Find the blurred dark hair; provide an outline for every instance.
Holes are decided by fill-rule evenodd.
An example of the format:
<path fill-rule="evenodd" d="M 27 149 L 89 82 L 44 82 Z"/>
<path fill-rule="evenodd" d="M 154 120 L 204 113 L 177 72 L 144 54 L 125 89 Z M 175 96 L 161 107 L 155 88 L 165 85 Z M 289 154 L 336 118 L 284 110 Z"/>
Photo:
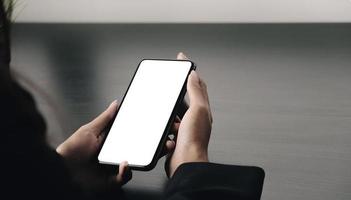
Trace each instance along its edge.
<path fill-rule="evenodd" d="M 6 68 L 7 69 L 3 69 L 7 71 L 9 70 L 10 57 L 11 59 L 10 50 L 10 34 L 9 36 L 10 30 L 10 14 L 8 14 L 8 10 L 6 9 L 10 8 L 12 11 L 12 1 L 9 1 L 10 6 L 5 6 L 4 1 L 0 0 L 0 49 L 0 58 L 1 70 L 3 70 L 2 68 Z"/>
<path fill-rule="evenodd" d="M 8 5 L 11 1 L 5 5 L 4 1 L 0 0 L 0 106 L 1 114 L 0 118 L 2 126 L 1 135 L 5 143 L 15 140 L 21 145 L 25 147 L 39 143 L 42 143 L 46 141 L 45 133 L 46 131 L 46 125 L 43 118 L 36 108 L 35 102 L 31 94 L 25 90 L 11 77 L 10 68 L 11 55 L 10 54 L 10 20 L 8 12 Z"/>
<path fill-rule="evenodd" d="M 25 75 L 15 70 L 10 68 L 11 57 L 10 40 L 11 16 L 13 5 L 11 0 L 3 1 L 5 0 L 0 0 L 0 98 L 0 103 L 6 107 L 6 110 L 2 110 L 4 115 L 8 109 L 9 114 L 17 119 L 19 115 L 26 116 L 33 116 L 26 119 L 32 119 L 25 122 L 33 121 L 31 122 L 36 125 L 35 121 L 39 123 L 36 127 L 40 127 L 41 132 L 45 132 L 45 123 L 41 115 L 36 108 L 34 100 L 31 94 L 22 88 L 17 82 L 25 85 L 29 89 L 33 91 L 48 104 L 52 114 L 56 119 L 59 126 L 62 132 L 65 132 L 64 125 L 65 117 L 61 110 L 59 110 L 55 100 L 48 95 L 47 92 L 32 80 Z M 16 109 L 10 109 L 14 107 L 18 108 L 16 113 Z M 10 121 L 10 118 L 6 119 Z M 3 123 L 5 120 L 2 120 Z"/>

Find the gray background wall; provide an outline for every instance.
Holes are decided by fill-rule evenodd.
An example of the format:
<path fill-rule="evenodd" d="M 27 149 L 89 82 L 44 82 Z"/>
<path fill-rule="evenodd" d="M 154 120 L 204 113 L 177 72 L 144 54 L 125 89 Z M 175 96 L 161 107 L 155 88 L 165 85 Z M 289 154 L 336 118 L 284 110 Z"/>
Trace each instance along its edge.
<path fill-rule="evenodd" d="M 207 82 L 215 121 L 209 150 L 211 161 L 230 164 L 258 165 L 265 169 L 266 177 L 262 199 L 332 199 L 351 200 L 351 100 L 351 28 L 350 24 L 241 24 L 207 24 L 203 23 L 328 22 L 351 22 L 351 0 L 219 0 L 215 1 L 193 0 L 148 0 L 18 0 L 15 14 L 17 22 L 80 23 L 118 23 L 109 25 L 17 24 L 13 32 L 13 68 L 41 86 L 51 99 L 53 106 L 36 91 L 32 90 L 49 126 L 48 137 L 53 146 L 59 144 L 80 126 L 99 114 L 112 99 L 121 98 L 137 63 L 143 58 L 173 58 L 178 51 L 185 51 L 198 64 L 200 72 Z M 139 190 L 157 198 L 166 180 L 161 161 L 152 172 L 135 172 L 133 180 L 125 187 L 131 197 Z M 197 24 L 172 24 L 168 23 L 201 23 Z M 161 25 L 139 23 L 167 23 Z"/>
<path fill-rule="evenodd" d="M 296 24 L 292 25 L 270 24 L 241 25 L 187 24 L 122 24 L 96 25 L 74 24 L 15 24 L 13 34 L 13 68 L 37 84 L 49 95 L 44 99 L 36 90 L 32 90 L 49 126 L 48 138 L 55 147 L 83 124 L 89 121 L 104 110 L 113 99 L 121 99 L 140 60 L 144 58 L 175 58 L 177 51 L 184 51 L 197 64 L 199 73 L 207 81 L 214 121 L 213 130 L 209 147 L 210 161 L 231 164 L 256 165 L 265 168 L 266 174 L 262 200 L 319 200 L 326 199 L 351 200 L 351 55 L 351 26 L 347 24 Z M 145 192 L 159 194 L 166 180 L 162 159 L 155 169 L 149 172 L 134 172 L 132 181 L 125 187 L 130 195 L 136 194 L 135 190 L 139 189 Z"/>
<path fill-rule="evenodd" d="M 172 22 L 181 23 L 188 22 L 197 23 L 222 22 L 220 23 L 245 22 L 351 22 L 351 0 L 218 0 L 214 1 L 198 0 L 17 0 L 18 4 L 16 12 L 18 22 L 93 22 L 136 23 L 146 23 L 150 22 L 155 23 L 168 23 Z"/>

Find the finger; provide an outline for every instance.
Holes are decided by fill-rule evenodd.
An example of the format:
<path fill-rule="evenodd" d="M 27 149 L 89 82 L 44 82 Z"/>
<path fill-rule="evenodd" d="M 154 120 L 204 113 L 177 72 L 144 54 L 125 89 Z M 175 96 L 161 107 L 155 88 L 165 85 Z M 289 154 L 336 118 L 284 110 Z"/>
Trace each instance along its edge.
<path fill-rule="evenodd" d="M 176 135 L 178 131 L 179 127 L 179 125 L 181 122 L 182 121 L 178 121 L 176 118 L 174 123 L 173 121 L 173 123 L 168 133 L 169 138 L 171 136 L 172 136 Z"/>
<path fill-rule="evenodd" d="M 161 153 L 161 154 L 160 158 L 174 151 L 176 143 L 175 145 L 175 142 L 172 140 L 167 140 L 165 145 Z"/>
<path fill-rule="evenodd" d="M 175 142 L 171 140 L 169 140 L 167 141 L 165 147 L 166 145 L 166 152 L 169 153 L 173 151 L 175 147 Z"/>
<path fill-rule="evenodd" d="M 175 123 L 180 123 L 181 121 L 180 117 L 178 116 L 176 116 L 175 119 Z"/>
<path fill-rule="evenodd" d="M 173 128 L 172 126 L 173 131 L 171 131 L 175 134 L 178 132 L 181 121 L 173 123 Z"/>
<path fill-rule="evenodd" d="M 178 133 L 180 125 L 181 122 L 179 121 L 180 122 L 175 122 L 173 123 L 170 131 L 168 135 L 168 138 L 171 140 L 175 140 L 176 137 Z"/>
<path fill-rule="evenodd" d="M 114 116 L 117 109 L 118 105 L 117 101 L 113 101 L 106 110 L 97 117 L 94 120 L 87 124 L 90 128 L 92 128 L 95 130 L 96 134 L 100 135 L 107 126 L 110 123 Z"/>
<path fill-rule="evenodd" d="M 192 71 L 188 77 L 187 88 L 188 93 L 190 102 L 190 107 L 196 104 L 203 105 L 208 105 L 208 99 L 206 91 L 206 87 L 203 81 L 199 78 L 198 74 L 194 71 Z"/>
<path fill-rule="evenodd" d="M 177 59 L 180 60 L 188 60 L 187 56 L 182 52 L 179 52 L 177 55 Z"/>
<path fill-rule="evenodd" d="M 119 169 L 117 176 L 116 175 L 115 179 L 117 183 L 117 184 L 121 186 L 125 184 L 130 180 L 131 180 L 132 176 L 132 173 L 128 165 L 128 163 L 129 162 L 125 161 L 121 163 L 120 162 Z"/>

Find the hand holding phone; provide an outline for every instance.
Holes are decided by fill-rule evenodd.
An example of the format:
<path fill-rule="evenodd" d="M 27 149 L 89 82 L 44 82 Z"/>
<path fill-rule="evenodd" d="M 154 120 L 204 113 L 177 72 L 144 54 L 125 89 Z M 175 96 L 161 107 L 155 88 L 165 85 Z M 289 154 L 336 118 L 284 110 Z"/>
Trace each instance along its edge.
<path fill-rule="evenodd" d="M 165 165 L 166 172 L 169 177 L 172 177 L 174 172 L 181 164 L 191 162 L 208 162 L 208 147 L 212 126 L 212 116 L 207 91 L 207 87 L 204 81 L 199 77 L 195 71 L 192 71 L 188 78 L 187 85 L 187 91 L 190 101 L 190 105 L 183 117 L 182 120 L 175 124 L 177 136 L 176 139 L 176 147 L 172 154 L 168 155 Z"/>
<path fill-rule="evenodd" d="M 118 188 L 128 182 L 132 177 L 132 172 L 129 168 L 126 162 L 120 164 L 118 168 L 112 166 L 100 167 L 96 161 L 96 156 L 98 153 L 105 137 L 105 128 L 113 118 L 114 115 L 118 107 L 117 101 L 113 101 L 107 109 L 94 119 L 88 123 L 80 127 L 80 128 L 61 144 L 57 147 L 56 152 L 63 157 L 68 168 L 76 177 L 80 177 L 76 181 L 85 188 L 86 186 L 90 190 L 98 190 L 105 187 L 112 188 Z M 85 181 L 88 180 L 94 180 L 93 182 Z"/>
<path fill-rule="evenodd" d="M 116 165 L 120 164 L 122 161 L 127 160 L 131 169 L 150 170 L 155 166 L 158 158 L 166 141 L 168 133 L 175 117 L 177 109 L 183 100 L 186 89 L 187 78 L 191 71 L 195 69 L 195 65 L 191 61 L 185 60 L 143 60 L 139 65 L 118 110 L 114 120 L 100 152 L 98 159 L 100 163 Z"/>

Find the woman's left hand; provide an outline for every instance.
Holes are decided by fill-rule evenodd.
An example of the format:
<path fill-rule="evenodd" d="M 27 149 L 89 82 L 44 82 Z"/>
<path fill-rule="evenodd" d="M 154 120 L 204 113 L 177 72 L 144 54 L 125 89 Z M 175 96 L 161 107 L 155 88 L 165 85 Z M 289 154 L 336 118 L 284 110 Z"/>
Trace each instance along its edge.
<path fill-rule="evenodd" d="M 106 135 L 106 129 L 113 118 L 117 109 L 118 105 L 117 101 L 113 101 L 105 111 L 89 123 L 82 126 L 72 135 L 65 141 L 57 147 L 56 151 L 62 156 L 73 173 L 73 177 L 81 184 L 89 189 L 95 189 L 100 190 L 102 189 L 120 187 L 129 181 L 132 177 L 132 173 L 127 162 L 124 162 L 119 165 L 119 170 L 111 166 L 104 166 L 99 164 L 97 160 L 97 155 L 99 150 Z"/>

